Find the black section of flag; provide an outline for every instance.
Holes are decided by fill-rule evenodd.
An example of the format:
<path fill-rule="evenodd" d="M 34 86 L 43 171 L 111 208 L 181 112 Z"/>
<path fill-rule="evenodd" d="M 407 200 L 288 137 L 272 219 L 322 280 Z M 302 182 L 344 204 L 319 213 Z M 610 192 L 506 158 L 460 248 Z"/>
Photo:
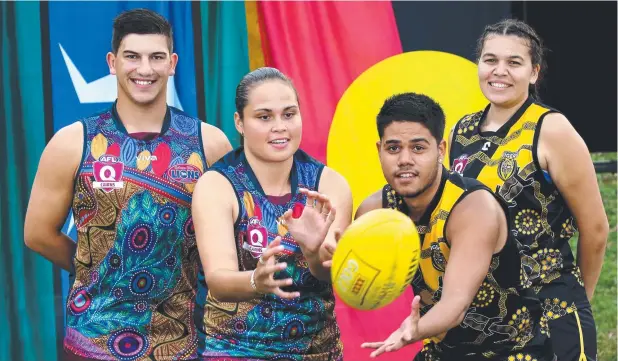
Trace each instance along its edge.
<path fill-rule="evenodd" d="M 524 19 L 536 30 L 549 50 L 546 57 L 548 68 L 540 89 L 542 102 L 561 111 L 570 121 L 585 141 L 591 152 L 617 152 L 617 124 L 618 114 L 616 106 L 617 92 L 617 5 L 616 1 L 564 2 L 542 2 L 530 1 L 521 7 L 521 14 L 515 13 L 520 19 Z"/>
<path fill-rule="evenodd" d="M 486 25 L 511 16 L 511 6 L 510 2 L 421 2 L 393 1 L 393 7 L 404 53 L 405 52 L 420 50 L 431 50 L 447 52 L 464 57 L 475 62 L 475 49 L 477 40 Z"/>
<path fill-rule="evenodd" d="M 546 59 L 549 68 L 539 90 L 542 102 L 564 113 L 583 138 L 591 152 L 615 152 L 617 148 L 616 138 L 618 119 L 616 106 L 617 92 L 616 86 L 617 80 L 617 2 L 415 2 L 393 1 L 393 8 L 404 52 L 430 50 L 448 52 L 475 61 L 476 43 L 485 26 L 512 17 L 526 21 L 536 30 L 549 50 Z"/>

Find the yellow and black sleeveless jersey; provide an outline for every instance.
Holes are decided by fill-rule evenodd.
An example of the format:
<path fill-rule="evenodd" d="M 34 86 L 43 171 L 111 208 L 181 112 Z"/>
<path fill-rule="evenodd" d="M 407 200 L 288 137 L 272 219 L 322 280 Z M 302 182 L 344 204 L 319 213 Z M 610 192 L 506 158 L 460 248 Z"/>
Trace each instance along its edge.
<path fill-rule="evenodd" d="M 532 101 L 530 97 L 506 124 L 494 132 L 485 132 L 480 130 L 489 106 L 484 111 L 466 116 L 455 125 L 450 155 L 451 169 L 466 177 L 475 178 L 489 187 L 508 204 L 511 221 L 511 229 L 521 248 L 524 271 L 521 281 L 524 286 L 533 288 L 538 294 L 551 318 L 557 318 L 571 312 L 578 307 L 589 307 L 580 274 L 568 242 L 576 230 L 575 221 L 564 199 L 552 181 L 548 173 L 541 168 L 537 155 L 538 142 L 541 126 L 546 115 L 557 111 Z"/>
<path fill-rule="evenodd" d="M 472 303 L 467 311 L 461 324 L 451 329 L 440 336 L 425 340 L 423 349 L 418 357 L 423 360 L 481 360 L 485 359 L 510 360 L 510 356 L 516 357 L 520 355 L 526 360 L 552 360 L 553 354 L 546 335 L 542 330 L 547 325 L 540 322 L 542 310 L 540 302 L 532 290 L 521 287 L 520 280 L 521 261 L 516 242 L 510 234 L 502 250 L 493 255 L 488 272 Z M 450 243 L 445 232 L 451 210 L 466 196 L 472 192 L 479 190 L 491 192 L 485 185 L 473 179 L 469 179 L 443 169 L 440 187 L 421 219 L 416 223 L 421 239 L 421 257 L 419 269 L 412 282 L 414 293 L 421 296 L 421 315 L 425 314 L 441 299 L 443 279 L 450 255 Z M 394 191 L 390 186 L 386 185 L 382 190 L 383 207 L 397 209 L 405 214 L 409 214 L 406 204 Z M 506 206 L 501 202 L 506 214 Z"/>

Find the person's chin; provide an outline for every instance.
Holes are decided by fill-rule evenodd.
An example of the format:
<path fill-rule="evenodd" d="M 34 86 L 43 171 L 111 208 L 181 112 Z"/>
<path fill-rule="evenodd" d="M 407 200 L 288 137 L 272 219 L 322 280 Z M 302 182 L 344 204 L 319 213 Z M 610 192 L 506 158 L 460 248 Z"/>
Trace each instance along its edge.
<path fill-rule="evenodd" d="M 486 97 L 491 103 L 502 107 L 507 106 L 517 101 L 512 91 L 503 91 L 497 92 L 491 90 L 487 92 Z"/>
<path fill-rule="evenodd" d="M 412 198 L 418 195 L 418 191 L 419 191 L 418 187 L 407 186 L 405 187 L 393 187 L 398 195 L 399 195 L 405 198 Z"/>
<path fill-rule="evenodd" d="M 149 105 L 153 103 L 154 103 L 157 98 L 157 96 L 156 95 L 148 94 L 133 94 L 131 98 L 137 104 L 145 106 Z"/>

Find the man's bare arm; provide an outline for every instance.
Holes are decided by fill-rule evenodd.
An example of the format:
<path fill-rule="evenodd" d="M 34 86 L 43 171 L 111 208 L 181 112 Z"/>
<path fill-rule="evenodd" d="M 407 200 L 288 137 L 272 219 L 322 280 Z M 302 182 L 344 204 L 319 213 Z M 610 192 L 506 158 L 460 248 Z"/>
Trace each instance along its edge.
<path fill-rule="evenodd" d="M 73 267 L 73 258 L 76 248 L 75 242 L 61 231 L 72 203 L 74 187 L 74 179 L 82 157 L 83 141 L 83 127 L 81 123 L 74 123 L 57 132 L 46 147 L 42 154 L 32 188 L 24 225 L 24 238 L 26 246 L 38 253 L 63 269 L 70 271 Z"/>

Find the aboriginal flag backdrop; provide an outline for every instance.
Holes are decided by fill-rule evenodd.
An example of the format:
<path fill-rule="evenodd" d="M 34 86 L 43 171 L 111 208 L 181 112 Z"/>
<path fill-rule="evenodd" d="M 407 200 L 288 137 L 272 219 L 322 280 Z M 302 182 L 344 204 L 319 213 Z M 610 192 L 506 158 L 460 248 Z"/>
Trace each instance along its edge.
<path fill-rule="evenodd" d="M 176 74 L 168 89 L 168 102 L 224 130 L 234 145 L 239 145 L 233 122 L 235 87 L 244 74 L 260 66 L 275 66 L 292 78 L 300 95 L 304 125 L 303 150 L 344 174 L 353 189 L 355 208 L 363 197 L 383 185 L 374 144 L 377 139 L 374 116 L 386 96 L 403 91 L 423 92 L 435 98 L 445 109 L 449 126 L 462 116 L 486 106 L 476 80 L 474 45 L 484 26 L 510 16 L 528 21 L 547 42 L 549 70 L 540 94 L 546 103 L 564 112 L 584 138 L 591 151 L 616 151 L 616 2 L 557 3 L 553 2 L 207 2 L 6 2 L 0 3 L 0 36 L 2 56 L 0 60 L 0 314 L 0 360 L 54 360 L 60 355 L 64 328 L 64 304 L 70 277 L 23 246 L 23 219 L 38 160 L 47 140 L 60 128 L 113 102 L 116 90 L 115 78 L 109 74 L 104 55 L 110 50 L 112 19 L 124 9 L 148 7 L 166 16 L 173 25 L 175 50 L 180 56 Z M 368 360 L 368 352 L 359 348 L 361 341 L 382 339 L 397 326 L 410 307 L 410 292 L 382 311 L 356 312 L 338 303 L 337 312 L 345 344 L 345 360 Z M 389 356 L 389 360 L 409 360 L 418 349 L 418 345 Z M 68 217 L 64 231 L 74 237 L 74 223 Z"/>

